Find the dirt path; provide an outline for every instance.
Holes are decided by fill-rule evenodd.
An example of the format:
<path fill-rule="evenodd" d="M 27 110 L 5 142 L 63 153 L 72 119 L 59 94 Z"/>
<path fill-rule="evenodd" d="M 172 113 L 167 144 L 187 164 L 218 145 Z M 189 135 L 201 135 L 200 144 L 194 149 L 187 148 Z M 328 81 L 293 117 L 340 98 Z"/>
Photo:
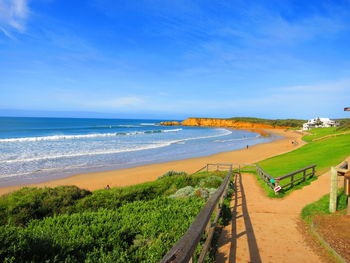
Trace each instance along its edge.
<path fill-rule="evenodd" d="M 318 180 L 300 190 L 296 190 L 284 199 L 271 199 L 267 197 L 257 182 L 253 175 L 245 174 L 238 176 L 236 186 L 237 190 L 231 201 L 231 207 L 233 215 L 231 224 L 224 228 L 219 240 L 219 245 L 217 257 L 217 262 L 294 262 L 319 262 L 323 261 L 319 257 L 308 245 L 305 241 L 302 234 L 298 229 L 297 225 L 302 208 L 306 205 L 317 200 L 323 195 L 329 192 L 330 182 L 329 183 L 330 176 L 328 173 L 319 177 Z"/>

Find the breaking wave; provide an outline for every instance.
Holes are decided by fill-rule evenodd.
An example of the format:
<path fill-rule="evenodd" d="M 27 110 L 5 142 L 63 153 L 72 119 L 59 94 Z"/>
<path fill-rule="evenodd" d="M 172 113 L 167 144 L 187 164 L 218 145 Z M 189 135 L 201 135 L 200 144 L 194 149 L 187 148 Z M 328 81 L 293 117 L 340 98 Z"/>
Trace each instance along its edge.
<path fill-rule="evenodd" d="M 129 135 L 150 134 L 158 133 L 171 132 L 177 132 L 183 130 L 180 128 L 178 129 L 160 130 L 140 131 L 132 132 L 128 132 L 122 133 L 124 132 L 108 133 L 96 133 L 92 134 L 76 135 L 58 135 L 46 136 L 34 137 L 12 138 L 0 139 L 0 143 L 11 142 L 25 142 L 46 141 L 71 140 L 78 139 L 86 139 L 93 138 L 106 137 L 125 136 Z"/>

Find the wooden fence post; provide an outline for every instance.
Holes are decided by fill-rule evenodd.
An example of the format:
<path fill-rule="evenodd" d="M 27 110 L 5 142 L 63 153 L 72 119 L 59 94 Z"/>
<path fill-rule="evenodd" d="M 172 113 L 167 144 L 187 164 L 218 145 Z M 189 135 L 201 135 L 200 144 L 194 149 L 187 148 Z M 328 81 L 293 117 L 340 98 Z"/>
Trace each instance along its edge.
<path fill-rule="evenodd" d="M 331 179 L 330 196 L 329 210 L 332 214 L 333 213 L 336 211 L 337 203 L 337 187 L 338 189 L 337 182 L 337 170 L 335 167 L 331 167 Z"/>

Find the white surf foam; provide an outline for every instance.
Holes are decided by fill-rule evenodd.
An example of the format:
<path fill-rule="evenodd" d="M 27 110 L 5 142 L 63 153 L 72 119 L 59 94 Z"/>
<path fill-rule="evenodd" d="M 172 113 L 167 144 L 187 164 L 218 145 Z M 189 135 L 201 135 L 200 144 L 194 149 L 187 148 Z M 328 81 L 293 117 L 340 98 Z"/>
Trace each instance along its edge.
<path fill-rule="evenodd" d="M 232 133 L 232 131 L 224 129 L 216 129 L 223 131 L 223 133 L 214 135 L 198 137 L 189 138 L 177 140 L 167 141 L 156 143 L 139 147 L 128 148 L 124 149 L 120 149 L 100 151 L 90 152 L 82 152 L 67 154 L 60 154 L 56 155 L 35 157 L 31 158 L 15 159 L 0 161 L 0 164 L 7 164 L 25 162 L 30 162 L 54 159 L 75 157 L 90 156 L 98 155 L 111 154 L 136 151 L 145 150 L 164 147 L 174 144 L 178 143 L 182 144 L 187 141 L 192 140 L 204 139 L 209 138 L 219 137 L 228 135 Z M 180 129 L 173 129 L 176 130 L 182 130 Z M 170 131 L 172 130 L 167 130 Z"/>
<path fill-rule="evenodd" d="M 0 139 L 0 143 L 11 142 L 25 142 L 46 141 L 53 141 L 64 140 L 85 139 L 93 138 L 106 137 L 111 137 L 120 136 L 131 135 L 148 134 L 166 132 L 177 132 L 183 130 L 181 129 L 171 129 L 167 130 L 159 130 L 145 131 L 141 131 L 122 133 L 96 133 L 92 134 L 76 135 L 56 135 L 48 136 L 32 137 L 14 138 Z"/>

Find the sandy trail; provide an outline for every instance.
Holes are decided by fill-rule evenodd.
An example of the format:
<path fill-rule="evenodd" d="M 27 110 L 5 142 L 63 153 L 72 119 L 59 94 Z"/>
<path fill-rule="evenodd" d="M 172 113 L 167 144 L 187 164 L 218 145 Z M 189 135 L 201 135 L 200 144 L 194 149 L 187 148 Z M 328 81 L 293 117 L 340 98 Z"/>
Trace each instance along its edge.
<path fill-rule="evenodd" d="M 236 192 L 231 201 L 231 208 L 233 215 L 231 223 L 224 228 L 219 240 L 219 247 L 217 257 L 217 262 L 306 262 L 322 262 L 321 258 L 313 251 L 305 241 L 302 234 L 297 226 L 302 208 L 306 205 L 317 200 L 325 194 L 329 193 L 330 183 L 330 174 L 326 173 L 320 177 L 310 185 L 295 191 L 283 199 L 271 199 L 267 197 L 259 185 L 254 175 L 244 174 L 237 176 Z"/>
<path fill-rule="evenodd" d="M 208 163 L 253 163 L 281 153 L 291 151 L 304 143 L 301 141 L 302 134 L 292 131 L 275 129 L 264 131 L 284 137 L 284 139 L 279 139 L 269 143 L 260 144 L 244 149 L 234 151 L 224 152 L 204 157 L 191 158 L 182 160 L 147 165 L 131 168 L 100 172 L 81 174 L 43 183 L 28 185 L 31 186 L 37 186 L 41 187 L 46 186 L 53 187 L 63 185 L 75 185 L 82 188 L 93 190 L 104 188 L 108 184 L 112 187 L 133 185 L 157 179 L 157 177 L 170 170 L 185 171 L 189 173 L 193 173 Z M 16 190 L 26 185 L 12 186 L 0 188 L 0 195 Z M 298 146 L 291 143 L 293 141 L 298 141 Z"/>

